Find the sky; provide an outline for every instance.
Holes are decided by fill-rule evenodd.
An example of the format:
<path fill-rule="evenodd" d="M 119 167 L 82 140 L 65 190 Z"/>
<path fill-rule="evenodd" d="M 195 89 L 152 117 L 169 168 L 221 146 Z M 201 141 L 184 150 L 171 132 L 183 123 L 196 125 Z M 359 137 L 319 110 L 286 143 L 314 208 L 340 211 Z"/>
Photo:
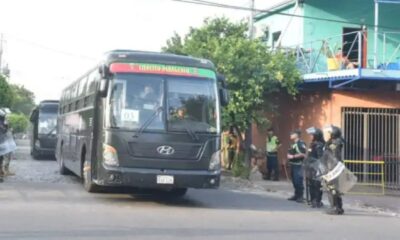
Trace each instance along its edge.
<path fill-rule="evenodd" d="M 192 27 L 200 27 L 206 17 L 226 16 L 236 22 L 249 17 L 249 12 L 174 2 L 170 0 L 29 0 L 1 0 L 0 31 L 4 36 L 4 44 L 3 65 L 7 63 L 11 71 L 10 82 L 23 85 L 35 93 L 37 102 L 46 99 L 58 99 L 63 88 L 95 65 L 99 60 L 103 53 L 113 49 L 131 49 L 138 50 L 159 51 L 166 41 L 173 33 L 184 34 Z M 250 6 L 250 0 L 211 0 L 216 2 L 239 6 Z M 255 8 L 265 8 L 282 0 L 257 0 Z"/>

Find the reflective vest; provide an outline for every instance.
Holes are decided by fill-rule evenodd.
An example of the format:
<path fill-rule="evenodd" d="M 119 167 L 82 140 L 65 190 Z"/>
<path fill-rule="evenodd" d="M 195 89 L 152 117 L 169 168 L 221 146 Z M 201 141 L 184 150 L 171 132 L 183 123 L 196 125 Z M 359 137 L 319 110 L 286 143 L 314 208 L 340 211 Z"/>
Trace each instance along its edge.
<path fill-rule="evenodd" d="M 275 136 L 270 137 L 272 138 L 267 137 L 266 142 L 266 151 L 270 153 L 274 153 L 277 152 L 279 144 L 279 141 L 277 137 Z"/>
<path fill-rule="evenodd" d="M 299 144 L 303 145 L 305 148 L 305 143 L 301 141 L 294 143 L 289 150 L 289 154 L 291 154 L 292 155 L 305 153 L 300 150 Z M 299 165 L 301 165 L 303 160 L 304 160 L 304 157 L 300 157 L 302 158 L 297 158 L 291 159 L 288 161 L 292 164 Z"/>

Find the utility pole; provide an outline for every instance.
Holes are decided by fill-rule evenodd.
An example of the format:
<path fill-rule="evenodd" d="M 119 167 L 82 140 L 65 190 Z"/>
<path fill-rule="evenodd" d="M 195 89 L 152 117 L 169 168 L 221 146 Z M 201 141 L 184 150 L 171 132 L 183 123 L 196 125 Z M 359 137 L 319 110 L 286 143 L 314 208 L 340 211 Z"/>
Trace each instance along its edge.
<path fill-rule="evenodd" d="M 251 10 L 249 24 L 249 38 L 252 39 L 254 38 L 254 24 L 255 8 L 255 0 L 251 0 L 250 5 Z"/>
<path fill-rule="evenodd" d="M 378 61 L 378 35 L 379 13 L 379 1 L 377 0 L 375 0 L 375 14 L 374 19 L 375 17 L 374 24 L 374 69 L 377 69 Z"/>
<path fill-rule="evenodd" d="M 252 123 L 249 123 L 245 132 L 245 162 L 247 167 L 250 167 L 251 165 L 251 152 L 250 147 L 252 143 L 252 136 L 253 138 L 252 129 Z M 250 15 L 249 28 L 249 37 L 250 39 L 254 39 L 254 28 L 255 4 L 255 0 L 251 0 L 250 5 L 251 11 Z"/>

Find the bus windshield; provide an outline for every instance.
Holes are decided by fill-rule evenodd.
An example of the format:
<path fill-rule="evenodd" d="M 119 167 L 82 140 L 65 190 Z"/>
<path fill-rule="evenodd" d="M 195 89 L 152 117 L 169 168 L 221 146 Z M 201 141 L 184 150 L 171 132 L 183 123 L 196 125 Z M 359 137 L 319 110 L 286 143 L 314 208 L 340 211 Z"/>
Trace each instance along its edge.
<path fill-rule="evenodd" d="M 192 132 L 201 132 L 214 133 L 219 131 L 218 127 L 217 95 L 216 84 L 215 80 L 195 77 L 182 77 L 147 75 L 125 74 L 117 74 L 112 84 L 109 107 L 110 111 L 110 117 L 109 126 L 116 128 L 123 128 L 131 130 L 136 130 L 142 127 L 147 121 L 151 120 L 151 123 L 145 129 L 152 130 L 185 131 L 189 128 Z"/>
<path fill-rule="evenodd" d="M 39 112 L 38 123 L 38 134 L 56 134 L 57 122 L 57 115 L 58 105 L 54 104 L 50 104 L 42 107 L 41 108 Z"/>

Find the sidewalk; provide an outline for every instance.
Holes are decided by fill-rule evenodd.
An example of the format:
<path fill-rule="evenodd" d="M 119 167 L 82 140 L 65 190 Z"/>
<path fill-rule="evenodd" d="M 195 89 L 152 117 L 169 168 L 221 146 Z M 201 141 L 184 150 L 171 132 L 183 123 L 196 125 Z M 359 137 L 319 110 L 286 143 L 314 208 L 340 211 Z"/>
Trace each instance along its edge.
<path fill-rule="evenodd" d="M 257 191 L 261 191 L 269 193 L 273 193 L 275 195 L 283 198 L 287 198 L 293 195 L 293 190 L 292 183 L 286 180 L 276 181 L 266 181 L 259 178 L 261 177 L 254 177 L 251 181 L 249 180 L 241 179 L 233 177 L 230 172 L 224 171 L 222 175 L 222 185 L 229 188 L 236 189 Z M 400 216 L 400 196 L 382 196 L 364 195 L 360 195 L 346 194 L 344 197 L 344 201 L 345 207 L 352 207 L 368 209 L 376 211 L 380 211 L 392 213 L 395 215 Z M 329 205 L 327 200 L 324 196 L 324 201 L 325 205 Z"/>

